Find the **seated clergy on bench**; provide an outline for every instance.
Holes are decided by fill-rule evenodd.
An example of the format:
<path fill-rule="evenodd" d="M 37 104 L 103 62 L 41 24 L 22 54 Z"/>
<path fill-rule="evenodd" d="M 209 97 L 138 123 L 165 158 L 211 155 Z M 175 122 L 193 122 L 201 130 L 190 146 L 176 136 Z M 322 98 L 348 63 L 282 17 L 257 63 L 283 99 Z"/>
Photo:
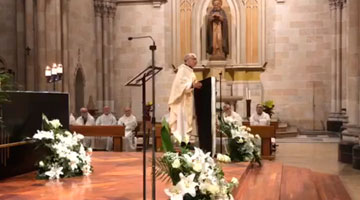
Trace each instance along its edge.
<path fill-rule="evenodd" d="M 270 117 L 267 113 L 263 112 L 263 106 L 261 104 L 257 104 L 256 107 L 256 113 L 253 114 L 250 118 L 250 125 L 252 126 L 256 125 L 265 126 L 270 126 Z M 275 150 L 276 145 L 275 142 L 275 138 L 272 137 L 271 140 L 271 144 Z"/>
<path fill-rule="evenodd" d="M 136 151 L 136 143 L 137 145 L 135 134 L 135 130 L 137 126 L 137 121 L 135 116 L 131 114 L 131 109 L 130 107 L 126 107 L 124 110 L 125 114 L 118 120 L 118 125 L 125 126 L 125 136 L 123 140 L 123 143 L 124 151 Z"/>
<path fill-rule="evenodd" d="M 117 123 L 116 119 L 112 114 L 110 111 L 110 107 L 106 106 L 103 109 L 103 114 L 97 118 L 96 123 L 96 125 L 104 126 L 108 126 L 117 125 Z M 113 138 L 111 137 L 95 137 L 94 143 L 94 148 L 99 149 L 105 149 L 108 151 L 112 150 L 113 142 Z"/>
<path fill-rule="evenodd" d="M 258 125 L 269 126 L 270 124 L 270 117 L 267 113 L 263 112 L 263 108 L 261 104 L 257 104 L 256 107 L 256 113 L 252 114 L 252 116 L 250 118 L 250 125 Z"/>
<path fill-rule="evenodd" d="M 95 121 L 93 116 L 89 113 L 88 112 L 87 108 L 84 107 L 80 109 L 80 117 L 77 118 L 75 123 L 77 124 L 75 125 L 80 125 L 91 126 L 95 125 Z M 84 140 L 84 144 L 87 148 L 88 147 L 94 148 L 93 143 L 94 145 L 94 137 L 86 136 L 85 136 Z"/>
<path fill-rule="evenodd" d="M 239 126 L 242 126 L 242 119 L 240 115 L 232 110 L 231 105 L 229 103 L 225 103 L 225 105 L 223 107 L 223 117 L 225 121 L 232 122 Z"/>

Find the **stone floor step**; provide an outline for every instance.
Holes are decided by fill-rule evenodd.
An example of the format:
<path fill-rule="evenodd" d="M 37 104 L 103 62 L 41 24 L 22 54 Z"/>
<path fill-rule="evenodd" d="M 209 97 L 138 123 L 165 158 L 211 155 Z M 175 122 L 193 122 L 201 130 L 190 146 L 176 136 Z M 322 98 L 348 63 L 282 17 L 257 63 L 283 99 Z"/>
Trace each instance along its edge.
<path fill-rule="evenodd" d="M 276 132 L 276 136 L 277 138 L 290 137 L 296 137 L 298 134 L 298 129 L 295 127 L 288 127 L 286 131 L 279 131 L 277 128 Z"/>

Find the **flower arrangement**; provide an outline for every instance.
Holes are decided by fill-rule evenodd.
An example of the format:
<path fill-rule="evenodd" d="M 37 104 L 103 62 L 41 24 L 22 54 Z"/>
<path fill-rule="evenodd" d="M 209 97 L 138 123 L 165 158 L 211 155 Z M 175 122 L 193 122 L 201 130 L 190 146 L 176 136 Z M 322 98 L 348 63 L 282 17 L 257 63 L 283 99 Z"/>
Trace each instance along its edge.
<path fill-rule="evenodd" d="M 274 104 L 273 100 L 267 100 L 269 101 L 265 101 L 262 105 L 263 105 L 263 111 L 268 114 L 269 114 L 270 118 L 272 118 L 270 117 L 274 114 L 273 110 L 275 105 Z"/>
<path fill-rule="evenodd" d="M 234 187 L 238 186 L 238 180 L 234 177 L 229 184 L 224 177 L 224 173 L 221 168 L 210 155 L 210 153 L 205 153 L 200 149 L 195 147 L 193 152 L 186 148 L 181 148 L 181 152 L 177 152 L 171 151 L 165 152 L 163 156 L 157 159 L 157 163 L 156 176 L 164 181 L 171 180 L 173 185 L 169 188 L 165 189 L 165 192 L 171 200 L 206 200 L 215 199 L 230 200 L 234 198 L 231 193 Z M 166 122 L 162 130 L 162 137 L 169 131 Z M 219 155 L 226 163 L 230 159 L 225 155 Z M 168 143 L 164 149 L 173 150 L 173 146 Z"/>
<path fill-rule="evenodd" d="M 220 132 L 225 135 L 229 138 L 228 145 L 228 149 L 229 155 L 232 161 L 236 162 L 243 161 L 257 162 L 261 167 L 261 138 L 257 133 L 255 136 L 249 132 L 252 130 L 248 127 L 244 126 L 240 126 L 230 121 L 226 121 L 222 118 L 220 118 Z"/>
<path fill-rule="evenodd" d="M 56 119 L 49 121 L 45 115 L 43 115 L 43 130 L 37 132 L 32 138 L 37 141 L 39 145 L 44 147 L 49 151 L 48 155 L 37 164 L 38 168 L 38 172 L 37 177 L 41 179 L 56 179 L 83 175 L 87 176 L 91 174 L 92 170 L 91 161 L 91 148 L 84 147 L 81 141 L 84 137 L 83 135 L 74 133 L 73 134 L 68 131 L 61 128 L 62 126 L 59 120 Z"/>

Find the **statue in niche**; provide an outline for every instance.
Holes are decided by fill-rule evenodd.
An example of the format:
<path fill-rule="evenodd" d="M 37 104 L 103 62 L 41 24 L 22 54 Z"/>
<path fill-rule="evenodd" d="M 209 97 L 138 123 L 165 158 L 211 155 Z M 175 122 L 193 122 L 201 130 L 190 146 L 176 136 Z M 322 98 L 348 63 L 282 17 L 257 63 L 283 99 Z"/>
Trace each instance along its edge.
<path fill-rule="evenodd" d="M 206 48 L 206 52 L 211 55 L 209 60 L 225 60 L 229 53 L 228 30 L 228 24 L 227 17 L 225 12 L 222 8 L 222 0 L 212 0 L 213 7 L 208 14 L 207 19 L 207 27 L 206 42 L 207 40 Z"/>

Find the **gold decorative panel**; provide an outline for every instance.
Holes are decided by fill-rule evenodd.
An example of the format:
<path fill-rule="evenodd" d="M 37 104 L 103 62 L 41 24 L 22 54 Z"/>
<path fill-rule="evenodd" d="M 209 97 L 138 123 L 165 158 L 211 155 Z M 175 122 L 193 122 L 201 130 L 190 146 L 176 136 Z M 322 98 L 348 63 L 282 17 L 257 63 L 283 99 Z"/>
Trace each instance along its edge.
<path fill-rule="evenodd" d="M 186 53 L 192 52 L 191 49 L 191 45 L 192 41 L 191 36 L 191 21 L 192 10 L 196 0 L 181 0 L 180 3 L 180 50 L 181 56 L 179 57 L 183 57 Z"/>
<path fill-rule="evenodd" d="M 259 47 L 258 49 L 259 41 L 259 35 L 258 31 L 259 27 L 259 4 L 258 0 L 247 0 L 242 2 L 246 5 L 246 63 L 257 63 L 259 58 Z"/>

